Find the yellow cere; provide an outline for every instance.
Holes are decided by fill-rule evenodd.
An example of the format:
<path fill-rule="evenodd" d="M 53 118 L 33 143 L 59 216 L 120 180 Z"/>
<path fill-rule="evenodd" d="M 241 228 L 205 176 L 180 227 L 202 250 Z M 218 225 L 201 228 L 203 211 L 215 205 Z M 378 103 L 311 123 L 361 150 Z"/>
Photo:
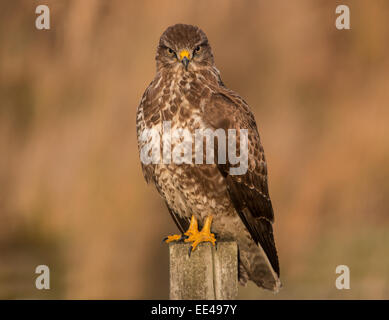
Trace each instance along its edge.
<path fill-rule="evenodd" d="M 179 56 L 180 60 L 184 60 L 183 59 L 185 56 L 189 61 L 190 59 L 190 54 L 188 50 L 182 50 L 181 52 L 180 50 Z"/>

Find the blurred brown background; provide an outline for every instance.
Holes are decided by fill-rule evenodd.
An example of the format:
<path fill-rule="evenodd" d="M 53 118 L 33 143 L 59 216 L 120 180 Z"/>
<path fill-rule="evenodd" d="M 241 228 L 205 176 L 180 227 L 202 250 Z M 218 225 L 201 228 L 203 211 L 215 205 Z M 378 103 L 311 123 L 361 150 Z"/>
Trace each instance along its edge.
<path fill-rule="evenodd" d="M 143 180 L 136 143 L 135 112 L 144 90 L 154 76 L 155 68 L 154 54 L 159 37 L 166 27 L 179 22 L 196 24 L 206 32 L 213 48 L 217 65 L 227 86 L 243 96 L 256 114 L 268 160 L 270 189 L 276 215 L 275 236 L 280 258 L 283 290 L 276 296 L 251 285 L 240 290 L 240 297 L 249 299 L 348 298 L 389 299 L 389 200 L 388 196 L 389 182 L 389 2 L 384 0 L 366 1 L 179 1 L 27 0 L 0 2 L 0 298 L 168 298 L 168 251 L 160 240 L 176 228 L 157 192 Z M 35 266 L 46 263 L 51 269 L 51 290 L 42 292 L 35 289 Z M 48 4 L 51 11 L 51 31 L 38 31 L 35 27 L 35 9 L 38 4 Z M 335 27 L 335 9 L 338 4 L 348 4 L 351 11 L 351 31 L 338 31 Z M 351 289 L 340 291 L 335 288 L 335 267 L 341 264 L 349 265 L 351 272 Z"/>

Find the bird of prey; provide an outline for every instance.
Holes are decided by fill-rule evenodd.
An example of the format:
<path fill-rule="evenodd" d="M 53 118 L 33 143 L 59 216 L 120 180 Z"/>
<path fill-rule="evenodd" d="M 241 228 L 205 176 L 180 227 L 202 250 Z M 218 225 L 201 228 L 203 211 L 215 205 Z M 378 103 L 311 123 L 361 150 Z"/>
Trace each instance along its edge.
<path fill-rule="evenodd" d="M 244 286 L 249 279 L 260 287 L 277 292 L 281 285 L 278 258 L 274 240 L 272 226 L 274 215 L 268 189 L 267 166 L 255 119 L 246 102 L 236 93 L 225 86 L 215 65 L 212 50 L 205 33 L 199 27 L 183 24 L 177 24 L 167 28 L 160 39 L 156 55 L 156 74 L 154 79 L 146 89 L 137 110 L 137 125 L 138 145 L 140 153 L 151 140 L 150 136 L 145 137 L 144 133 L 146 129 L 153 129 L 162 135 L 165 123 L 169 123 L 169 129 L 185 129 L 194 134 L 196 129 L 228 130 L 234 129 L 238 132 L 243 129 L 247 130 L 248 145 L 247 152 L 247 170 L 241 174 L 231 174 L 231 168 L 237 166 L 229 160 L 206 163 L 176 163 L 172 161 L 142 161 L 142 169 L 146 181 L 153 184 L 166 203 L 169 211 L 181 234 L 166 237 L 166 242 L 183 240 L 192 244 L 191 251 L 200 243 L 209 241 L 214 244 L 216 240 L 233 240 L 238 244 L 239 260 L 239 282 Z M 153 141 L 153 149 L 158 141 L 161 153 L 165 153 L 162 140 Z M 215 154 L 218 155 L 220 142 L 214 145 Z M 148 155 L 153 150 L 149 146 Z"/>

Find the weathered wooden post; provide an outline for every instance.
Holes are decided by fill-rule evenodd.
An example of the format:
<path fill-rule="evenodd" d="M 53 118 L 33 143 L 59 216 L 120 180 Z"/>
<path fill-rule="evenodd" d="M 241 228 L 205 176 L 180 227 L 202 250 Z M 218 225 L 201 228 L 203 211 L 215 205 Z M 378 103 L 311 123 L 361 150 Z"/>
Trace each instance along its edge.
<path fill-rule="evenodd" d="M 190 243 L 169 243 L 170 263 L 170 299 L 199 299 L 203 300 L 224 299 L 222 300 L 236 299 L 238 291 L 238 259 L 237 244 L 234 242 L 217 242 L 217 250 L 211 243 L 201 243 L 192 253 L 190 258 L 188 254 Z"/>

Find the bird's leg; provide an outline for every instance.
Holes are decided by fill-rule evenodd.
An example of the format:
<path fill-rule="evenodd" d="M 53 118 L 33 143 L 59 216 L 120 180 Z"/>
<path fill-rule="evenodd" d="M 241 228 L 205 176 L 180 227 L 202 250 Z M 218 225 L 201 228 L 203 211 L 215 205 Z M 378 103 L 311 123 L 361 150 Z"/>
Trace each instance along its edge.
<path fill-rule="evenodd" d="M 182 235 L 177 235 L 179 234 L 169 236 L 163 239 L 167 243 L 175 241 L 180 241 L 184 240 L 186 242 L 193 242 L 189 250 L 189 256 L 194 249 L 202 242 L 211 242 L 215 247 L 216 241 L 215 235 L 211 231 L 212 219 L 212 215 L 209 215 L 205 220 L 204 225 L 201 231 L 198 230 L 198 223 L 194 215 L 192 215 L 190 224 L 188 230 Z"/>
<path fill-rule="evenodd" d="M 209 215 L 206 219 L 204 223 L 204 225 L 201 231 L 198 231 L 197 224 L 197 220 L 195 225 L 196 226 L 191 229 L 190 227 L 186 233 L 184 234 L 188 236 L 189 237 L 183 241 L 188 242 L 192 242 L 191 249 L 190 247 L 189 254 L 202 242 L 211 242 L 215 247 L 216 240 L 215 236 L 212 232 L 211 234 L 212 215 Z M 195 219 L 192 215 L 191 226 L 192 224 L 192 220 L 196 220 Z"/>
<path fill-rule="evenodd" d="M 189 237 L 192 235 L 197 234 L 199 232 L 198 229 L 198 223 L 194 215 L 192 215 L 189 227 L 187 231 L 183 234 Z"/>
<path fill-rule="evenodd" d="M 163 239 L 166 243 L 169 243 L 174 241 L 178 241 L 186 239 L 191 235 L 197 233 L 199 233 L 198 228 L 198 223 L 194 215 L 192 215 L 189 227 L 187 231 L 182 235 L 175 234 L 175 235 L 168 236 Z"/>

